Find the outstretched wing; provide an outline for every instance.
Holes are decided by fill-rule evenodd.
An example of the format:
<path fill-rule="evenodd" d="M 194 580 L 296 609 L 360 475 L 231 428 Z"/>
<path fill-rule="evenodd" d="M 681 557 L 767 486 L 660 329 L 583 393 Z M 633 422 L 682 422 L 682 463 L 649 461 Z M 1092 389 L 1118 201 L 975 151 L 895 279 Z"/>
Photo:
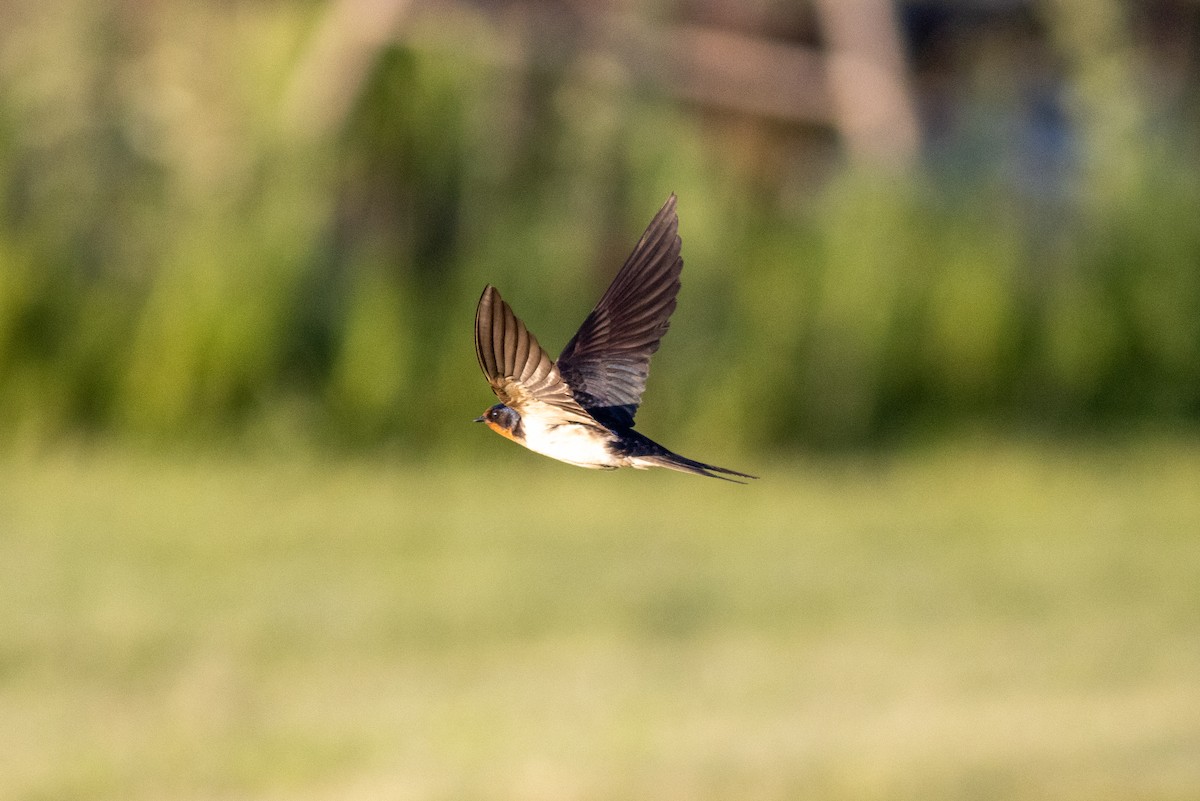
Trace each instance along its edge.
<path fill-rule="evenodd" d="M 481 367 L 494 392 L 501 402 L 521 413 L 541 404 L 555 407 L 556 416 L 567 422 L 596 424 L 578 403 L 553 362 L 534 336 L 519 319 L 493 286 L 487 285 L 484 290 L 477 308 L 475 331 L 477 356 Z"/>
<path fill-rule="evenodd" d="M 627 428 L 631 426 L 645 388 L 650 361 L 669 325 L 669 317 L 675 308 L 682 267 L 681 242 L 677 232 L 676 197 L 672 193 L 654 218 L 608 289 L 562 352 L 557 363 L 558 370 L 581 406 L 608 427 Z"/>

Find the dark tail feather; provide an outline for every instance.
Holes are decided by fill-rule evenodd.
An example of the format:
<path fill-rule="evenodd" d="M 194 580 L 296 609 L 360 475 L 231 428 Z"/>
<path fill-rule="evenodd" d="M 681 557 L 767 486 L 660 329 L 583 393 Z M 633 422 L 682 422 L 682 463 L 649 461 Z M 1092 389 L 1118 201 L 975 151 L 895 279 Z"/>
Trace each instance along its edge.
<path fill-rule="evenodd" d="M 735 476 L 748 479 L 755 479 L 759 477 L 689 459 L 672 453 L 651 455 L 639 457 L 642 462 L 682 472 L 696 474 L 740 484 L 749 483 L 730 477 Z"/>
<path fill-rule="evenodd" d="M 627 456 L 635 456 L 642 463 L 674 470 L 723 480 L 741 484 L 749 483 L 730 476 L 748 479 L 755 479 L 759 477 L 748 474 L 704 463 L 678 455 L 637 432 L 629 431 L 624 434 L 625 444 L 624 449 Z"/>

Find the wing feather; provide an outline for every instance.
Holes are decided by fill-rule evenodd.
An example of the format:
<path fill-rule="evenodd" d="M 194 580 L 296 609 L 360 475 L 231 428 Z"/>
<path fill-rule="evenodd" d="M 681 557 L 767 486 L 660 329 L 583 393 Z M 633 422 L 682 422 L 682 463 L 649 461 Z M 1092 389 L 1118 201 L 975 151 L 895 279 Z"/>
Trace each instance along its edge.
<path fill-rule="evenodd" d="M 494 392 L 501 402 L 521 413 L 523 408 L 542 403 L 552 406 L 569 421 L 595 425 L 595 420 L 580 406 L 549 356 L 492 285 L 487 285 L 476 309 L 476 351 L 480 366 Z"/>
<path fill-rule="evenodd" d="M 680 286 L 682 263 L 675 194 L 671 194 L 663 205 L 600 300 L 559 356 L 556 368 L 581 406 L 599 421 L 611 427 L 631 427 L 645 387 L 651 358 L 668 328 Z"/>

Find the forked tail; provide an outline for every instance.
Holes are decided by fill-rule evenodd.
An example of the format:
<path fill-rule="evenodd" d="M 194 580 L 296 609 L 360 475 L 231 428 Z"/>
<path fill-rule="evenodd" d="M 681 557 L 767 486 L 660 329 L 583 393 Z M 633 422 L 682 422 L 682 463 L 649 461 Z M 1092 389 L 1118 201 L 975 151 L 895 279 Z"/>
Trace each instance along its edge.
<path fill-rule="evenodd" d="M 633 430 L 622 433 L 622 452 L 633 459 L 636 466 L 649 467 L 660 467 L 743 484 L 749 483 L 737 478 L 758 479 L 756 476 L 690 459 L 675 453 Z"/>

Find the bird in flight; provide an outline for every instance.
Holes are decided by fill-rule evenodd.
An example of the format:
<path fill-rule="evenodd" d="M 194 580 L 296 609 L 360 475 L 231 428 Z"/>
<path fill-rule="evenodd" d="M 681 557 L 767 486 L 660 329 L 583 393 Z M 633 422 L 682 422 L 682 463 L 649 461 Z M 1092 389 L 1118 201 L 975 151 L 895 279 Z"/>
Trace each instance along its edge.
<path fill-rule="evenodd" d="M 543 455 L 584 468 L 600 469 L 661 467 L 736 482 L 757 477 L 680 456 L 633 429 L 634 418 L 645 388 L 651 355 L 656 352 L 675 306 L 683 266 L 674 193 L 656 215 L 608 289 L 554 362 L 493 286 L 486 285 L 477 308 L 475 326 L 477 359 L 499 401 L 477 419 L 499 434 Z"/>

